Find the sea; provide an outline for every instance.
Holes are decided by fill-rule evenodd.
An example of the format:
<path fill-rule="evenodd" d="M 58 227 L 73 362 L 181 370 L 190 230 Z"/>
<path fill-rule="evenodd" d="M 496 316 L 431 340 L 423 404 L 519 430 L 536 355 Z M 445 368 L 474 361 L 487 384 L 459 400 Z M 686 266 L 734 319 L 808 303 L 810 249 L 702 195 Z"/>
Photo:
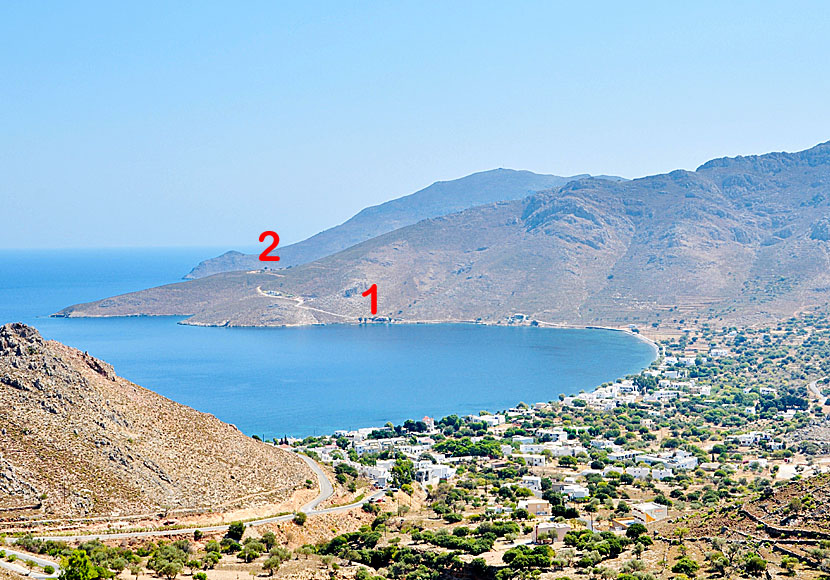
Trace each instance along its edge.
<path fill-rule="evenodd" d="M 521 402 L 532 403 L 557 399 L 560 394 L 574 394 L 646 368 L 657 357 L 653 346 L 629 334 L 607 330 L 485 326 L 468 324 L 408 325 L 333 325 L 296 328 L 210 328 L 181 325 L 177 317 L 133 317 L 98 319 L 50 318 L 51 314 L 69 305 L 163 284 L 176 283 L 200 260 L 221 254 L 225 248 L 125 248 L 70 250 L 0 250 L 0 323 L 23 322 L 36 327 L 45 338 L 57 340 L 111 363 L 119 375 L 165 396 L 233 424 L 246 434 L 267 437 L 325 435 L 335 430 L 398 424 L 405 420 L 503 410 Z"/>

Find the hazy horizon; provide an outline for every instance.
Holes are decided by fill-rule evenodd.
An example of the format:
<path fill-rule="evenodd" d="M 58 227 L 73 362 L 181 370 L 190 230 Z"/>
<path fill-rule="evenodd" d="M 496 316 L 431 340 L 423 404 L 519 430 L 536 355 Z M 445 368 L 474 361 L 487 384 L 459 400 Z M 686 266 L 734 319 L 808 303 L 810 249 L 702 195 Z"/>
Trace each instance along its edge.
<path fill-rule="evenodd" d="M 0 8 L 0 65 L 4 78 L 0 148 L 0 194 L 6 234 L 0 248 L 210 247 L 253 250 L 263 229 L 277 230 L 284 246 L 341 223 L 362 209 L 414 192 L 430 184 L 500 167 L 567 176 L 582 173 L 636 177 L 695 167 L 713 158 L 805 149 L 830 139 L 830 113 L 824 100 L 830 86 L 825 37 L 830 6 L 820 2 L 697 3 L 692 5 L 594 3 L 590 7 L 528 2 L 508 7 L 493 3 L 304 4 L 253 3 L 231 7 L 222 3 L 117 5 L 88 1 L 75 5 L 7 4 Z"/>

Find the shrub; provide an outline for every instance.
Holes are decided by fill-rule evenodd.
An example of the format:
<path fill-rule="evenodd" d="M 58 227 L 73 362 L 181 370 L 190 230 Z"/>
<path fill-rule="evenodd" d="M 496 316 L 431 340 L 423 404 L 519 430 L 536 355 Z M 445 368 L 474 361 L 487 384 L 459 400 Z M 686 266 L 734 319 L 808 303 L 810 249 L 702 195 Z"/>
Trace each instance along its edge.
<path fill-rule="evenodd" d="M 236 521 L 229 524 L 228 530 L 225 536 L 239 542 L 242 538 L 245 531 L 245 526 L 243 522 L 239 521 Z"/>
<path fill-rule="evenodd" d="M 684 556 L 677 560 L 671 571 L 678 574 L 684 574 L 690 577 L 693 577 L 700 567 L 695 561 L 686 556 Z"/>

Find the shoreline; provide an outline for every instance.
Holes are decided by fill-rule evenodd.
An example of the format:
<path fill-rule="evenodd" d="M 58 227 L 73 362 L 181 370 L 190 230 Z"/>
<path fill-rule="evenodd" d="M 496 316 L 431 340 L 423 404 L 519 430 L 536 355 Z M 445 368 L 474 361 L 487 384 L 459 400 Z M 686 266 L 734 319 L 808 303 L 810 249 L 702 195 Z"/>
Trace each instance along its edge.
<path fill-rule="evenodd" d="M 653 340 L 627 328 L 622 328 L 595 326 L 581 326 L 557 325 L 550 323 L 539 322 L 539 325 L 533 326 L 529 324 L 519 325 L 509 325 L 485 324 L 474 322 L 469 323 L 473 325 L 488 326 L 541 328 L 571 330 L 601 330 L 618 332 L 626 334 L 635 338 L 651 346 L 654 352 L 654 357 L 650 363 L 639 372 L 641 372 L 647 368 L 662 356 L 662 351 L 659 345 Z M 594 392 L 603 385 L 599 384 L 585 392 Z M 319 436 L 332 436 L 335 431 L 341 429 L 336 429 L 330 433 Z M 615 382 L 624 377 L 616 377 L 610 382 Z M 483 409 L 494 414 L 500 411 L 492 411 L 488 409 Z M 444 324 L 455 324 L 457 323 L 445 322 Z M 418 322 L 422 324 L 431 324 L 425 322 Z M 407 419 L 415 420 L 412 416 Z M 435 322 L 434 324 L 442 324 L 441 322 Z M 312 325 L 299 325 L 302 326 L 314 326 Z M 522 402 L 518 401 L 514 406 Z M 552 402 L 553 400 L 544 402 Z M 564 393 L 557 393 L 559 395 Z"/>
<path fill-rule="evenodd" d="M 571 330 L 592 330 L 609 331 L 626 334 L 648 345 L 652 350 L 651 359 L 639 372 L 647 368 L 661 356 L 661 349 L 655 341 L 639 332 L 634 332 L 630 328 L 594 325 L 578 325 L 548 322 L 530 319 L 521 323 L 485 322 L 473 320 L 412 320 L 353 322 L 340 322 L 320 324 L 270 325 L 247 325 L 241 326 L 195 323 L 187 323 L 186 319 L 176 321 L 177 325 L 200 328 L 281 329 L 290 329 L 308 327 L 341 326 L 408 325 L 463 325 L 508 328 L 529 328 Z M 169 318 L 183 318 L 183 315 L 141 315 L 107 316 L 72 316 L 50 315 L 54 318 L 79 319 L 87 318 L 94 319 L 127 319 L 146 318 L 150 319 Z M 336 425 L 323 426 L 321 435 L 328 435 L 342 428 Z M 602 386 L 600 382 L 585 390 L 591 393 Z M 421 413 L 416 412 L 411 416 L 402 420 L 412 419 Z M 624 375 L 608 380 L 612 382 L 622 379 Z M 561 393 L 553 393 L 552 401 Z M 263 434 L 259 433 L 245 433 L 249 436 Z M 307 437 L 298 435 L 294 437 L 301 439 Z"/>

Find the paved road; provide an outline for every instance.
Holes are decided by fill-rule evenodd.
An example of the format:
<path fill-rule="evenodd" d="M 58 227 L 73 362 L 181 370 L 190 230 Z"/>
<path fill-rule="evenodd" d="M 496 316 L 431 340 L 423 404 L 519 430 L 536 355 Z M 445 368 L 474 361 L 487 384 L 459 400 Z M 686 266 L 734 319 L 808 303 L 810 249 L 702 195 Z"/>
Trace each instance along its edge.
<path fill-rule="evenodd" d="M 59 571 L 59 564 L 51 560 L 46 559 L 38 555 L 34 555 L 29 553 L 10 549 L 6 547 L 0 547 L 0 550 L 4 551 L 7 556 L 14 553 L 20 560 L 13 562 L 9 562 L 4 559 L 0 559 L 0 567 L 4 568 L 15 573 L 38 579 L 42 579 L 57 578 Z M 41 570 L 31 572 L 22 562 L 26 560 L 31 560 L 43 567 L 48 566 L 52 566 L 55 571 L 52 575 L 47 575 Z"/>
<path fill-rule="evenodd" d="M 823 406 L 826 401 L 826 397 L 823 396 L 820 389 L 818 388 L 817 383 L 822 380 L 826 379 L 828 377 L 823 377 L 808 384 L 808 389 L 819 401 Z"/>
<path fill-rule="evenodd" d="M 384 496 L 386 492 L 380 491 L 358 502 L 342 506 L 317 510 L 317 506 L 332 496 L 334 491 L 331 481 L 315 461 L 304 455 L 300 455 L 316 475 L 320 492 L 315 498 L 300 508 L 300 511 L 312 516 L 317 514 L 332 513 L 350 510 L 373 500 Z M 44 540 L 51 539 L 69 542 L 81 542 L 94 539 L 107 540 L 142 537 L 155 537 L 187 534 L 199 530 L 206 533 L 224 532 L 228 530 L 228 525 L 217 525 L 219 526 L 198 527 L 170 530 L 158 530 L 135 532 L 86 534 L 71 536 L 38 536 Z M 260 519 L 245 523 L 246 527 L 257 526 L 272 523 L 291 520 L 295 515 L 288 514 Z"/>

